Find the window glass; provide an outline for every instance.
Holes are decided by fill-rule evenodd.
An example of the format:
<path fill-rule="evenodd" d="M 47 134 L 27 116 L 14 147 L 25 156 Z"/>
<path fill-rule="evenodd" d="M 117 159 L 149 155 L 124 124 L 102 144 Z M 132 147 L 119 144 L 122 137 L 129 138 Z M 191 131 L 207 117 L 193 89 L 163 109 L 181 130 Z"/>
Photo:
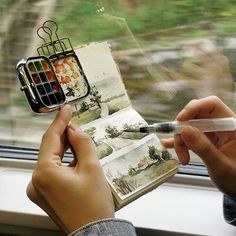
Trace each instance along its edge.
<path fill-rule="evenodd" d="M 234 110 L 235 87 L 234 83 L 236 75 L 235 69 L 236 53 L 236 7 L 233 0 L 217 0 L 213 1 L 195 0 L 168 1 L 160 0 L 132 0 L 102 1 L 50 0 L 46 1 L 26 0 L 2 0 L 0 8 L 0 95 L 0 144 L 27 147 L 38 147 L 42 134 L 48 126 L 55 113 L 40 115 L 35 114 L 31 111 L 23 94 L 20 90 L 19 82 L 16 77 L 15 66 L 20 59 L 37 55 L 36 48 L 44 42 L 35 34 L 38 28 L 45 20 L 52 19 L 58 23 L 58 33 L 60 37 L 69 37 L 74 47 L 88 42 L 108 40 L 111 45 L 114 58 L 118 65 L 125 85 L 134 107 L 149 122 L 174 119 L 180 109 L 191 99 L 214 95 L 218 96 Z"/>

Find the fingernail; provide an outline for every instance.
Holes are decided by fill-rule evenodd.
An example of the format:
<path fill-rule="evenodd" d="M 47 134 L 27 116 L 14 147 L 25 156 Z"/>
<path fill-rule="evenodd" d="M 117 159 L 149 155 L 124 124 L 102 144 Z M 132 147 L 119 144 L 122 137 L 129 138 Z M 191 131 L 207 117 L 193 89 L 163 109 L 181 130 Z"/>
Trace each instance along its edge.
<path fill-rule="evenodd" d="M 193 141 L 191 140 L 193 140 L 195 135 L 196 129 L 190 126 L 186 126 L 188 127 L 185 127 L 182 131 L 181 135 L 184 141 L 185 142 L 189 143 Z"/>
<path fill-rule="evenodd" d="M 182 165 L 187 165 L 188 163 L 188 161 L 187 161 L 189 157 L 187 153 L 185 152 L 181 152 L 179 155 L 179 159 Z"/>
<path fill-rule="evenodd" d="M 67 127 L 73 130 L 74 131 L 81 131 L 83 130 L 79 127 L 73 124 L 71 124 Z"/>
<path fill-rule="evenodd" d="M 181 110 L 178 114 L 176 118 L 177 120 L 182 119 L 182 118 L 186 112 L 184 108 L 183 110 Z"/>

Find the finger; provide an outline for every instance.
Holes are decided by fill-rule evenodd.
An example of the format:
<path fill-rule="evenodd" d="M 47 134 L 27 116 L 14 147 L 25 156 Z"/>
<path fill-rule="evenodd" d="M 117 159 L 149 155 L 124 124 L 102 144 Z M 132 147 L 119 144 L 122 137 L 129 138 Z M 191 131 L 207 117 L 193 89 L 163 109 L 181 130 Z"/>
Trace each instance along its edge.
<path fill-rule="evenodd" d="M 188 164 L 190 159 L 188 147 L 186 146 L 181 137 L 182 136 L 177 134 L 175 135 L 174 136 L 174 147 L 177 155 L 181 163 L 181 164 L 185 165 Z"/>
<path fill-rule="evenodd" d="M 174 148 L 174 139 L 173 138 L 170 138 L 166 139 L 162 139 L 160 140 L 162 144 L 165 148 Z"/>
<path fill-rule="evenodd" d="M 70 105 L 66 105 L 62 107 L 57 114 L 57 115 L 52 123 L 48 129 L 47 132 L 51 132 L 55 133 L 59 135 L 63 135 L 62 134 L 65 130 L 71 119 L 72 115 L 72 109 Z"/>
<path fill-rule="evenodd" d="M 75 126 L 74 125 L 70 125 L 67 130 L 67 134 L 69 142 L 73 149 L 76 157 L 77 159 L 77 164 L 78 162 L 80 166 L 83 165 L 94 163 L 99 163 L 96 153 L 94 144 L 91 139 L 90 136 L 79 129 Z"/>
<path fill-rule="evenodd" d="M 179 120 L 186 120 L 196 118 L 210 118 L 212 117 L 217 118 L 230 116 L 234 116 L 234 115 L 233 111 L 228 108 L 218 97 L 214 96 L 211 96 L 197 100 L 193 100 L 188 103 L 181 112 L 177 115 L 176 119 Z"/>
<path fill-rule="evenodd" d="M 211 168 L 212 169 L 219 167 L 220 167 L 223 162 L 222 156 L 221 152 L 217 150 L 217 149 L 211 142 L 203 132 L 196 128 L 188 126 L 183 129 L 181 135 L 182 140 L 186 146 L 186 147 L 194 152 L 203 160 L 207 167 Z"/>
<path fill-rule="evenodd" d="M 47 163 L 52 161 L 52 159 L 53 159 L 60 162 L 61 161 L 61 157 L 64 153 L 66 146 L 66 144 L 65 131 L 69 123 L 72 116 L 72 110 L 70 106 L 66 105 L 60 110 L 52 123 L 46 132 L 43 136 L 40 148 L 39 156 L 39 160 L 37 160 L 41 163 Z"/>
<path fill-rule="evenodd" d="M 75 167 L 77 164 L 77 159 L 75 158 L 68 164 L 68 167 Z M 73 155 L 75 156 L 75 154 Z"/>

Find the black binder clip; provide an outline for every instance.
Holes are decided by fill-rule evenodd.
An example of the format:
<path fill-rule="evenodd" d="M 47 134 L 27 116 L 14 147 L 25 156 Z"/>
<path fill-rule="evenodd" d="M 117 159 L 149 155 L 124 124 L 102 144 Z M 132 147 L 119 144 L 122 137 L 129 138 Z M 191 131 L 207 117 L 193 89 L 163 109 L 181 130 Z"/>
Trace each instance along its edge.
<path fill-rule="evenodd" d="M 57 33 L 58 29 L 56 22 L 49 20 L 37 29 L 37 34 L 44 42 L 37 50 L 39 56 L 23 59 L 16 65 L 17 76 L 21 84 L 21 90 L 23 91 L 32 110 L 37 113 L 46 113 L 57 109 L 62 105 L 66 103 L 72 103 L 88 95 L 90 91 L 90 87 L 79 60 L 74 51 L 69 38 L 59 38 Z M 42 32 L 47 35 L 49 39 L 48 42 L 40 33 Z M 54 35 L 55 40 L 53 40 L 53 33 Z M 54 25 L 54 33 L 52 29 Z"/>

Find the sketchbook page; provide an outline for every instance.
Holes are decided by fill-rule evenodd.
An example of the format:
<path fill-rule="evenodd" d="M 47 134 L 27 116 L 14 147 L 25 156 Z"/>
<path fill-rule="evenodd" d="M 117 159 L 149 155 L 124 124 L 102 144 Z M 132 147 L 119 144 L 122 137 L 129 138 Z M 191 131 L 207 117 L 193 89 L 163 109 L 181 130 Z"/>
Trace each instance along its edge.
<path fill-rule="evenodd" d="M 117 210 L 118 209 L 156 187 L 165 181 L 170 177 L 177 173 L 178 169 L 178 163 L 161 144 L 159 139 L 154 134 L 150 134 L 128 146 L 118 151 L 108 158 L 105 159 L 102 163 L 103 169 L 111 188 L 116 201 Z"/>
<path fill-rule="evenodd" d="M 80 126 L 86 132 L 90 135 L 96 147 L 96 151 L 104 170 L 107 179 L 111 187 L 117 206 L 119 207 L 136 198 L 152 188 L 168 177 L 170 172 L 176 173 L 177 163 L 163 147 L 160 142 L 157 136 L 139 133 L 126 133 L 122 132 L 123 129 L 137 127 L 146 124 L 145 119 L 132 108 L 121 77 L 118 69 L 111 53 L 111 50 L 107 42 L 89 44 L 76 50 L 80 63 L 92 89 L 90 96 L 75 104 L 76 110 L 72 122 Z M 117 162 L 122 163 L 119 170 L 113 168 Z"/>
<path fill-rule="evenodd" d="M 135 144 L 139 140 L 148 135 L 147 133 L 131 133 L 121 132 L 124 128 L 140 126 L 146 124 L 145 120 L 134 110 L 130 107 L 121 110 L 109 116 L 91 122 L 87 124 L 81 126 L 82 130 L 90 135 L 94 143 L 96 148 L 97 154 L 100 160 L 107 158 L 114 155 L 117 151 L 129 146 L 132 148 Z"/>
<path fill-rule="evenodd" d="M 85 98 L 74 104 L 75 112 L 74 110 L 72 122 L 80 125 L 85 124 L 97 119 L 103 118 L 110 115 L 115 113 L 125 108 L 130 106 L 130 101 L 125 88 L 120 74 L 116 64 L 112 56 L 111 51 L 110 45 L 106 42 L 102 42 L 100 43 L 92 43 L 76 49 L 75 51 L 78 58 L 81 64 L 84 73 L 90 85 L 91 89 L 89 96 Z"/>
<path fill-rule="evenodd" d="M 80 127 L 91 136 L 96 148 L 96 151 L 103 169 L 112 191 L 115 201 L 117 209 L 118 209 L 132 201 L 159 185 L 177 172 L 178 166 L 177 162 L 162 145 L 158 137 L 153 134 L 129 132 L 121 132 L 125 128 L 131 128 L 147 124 L 140 114 L 130 107 L 128 107 L 117 112 L 110 116 L 96 120 Z"/>

